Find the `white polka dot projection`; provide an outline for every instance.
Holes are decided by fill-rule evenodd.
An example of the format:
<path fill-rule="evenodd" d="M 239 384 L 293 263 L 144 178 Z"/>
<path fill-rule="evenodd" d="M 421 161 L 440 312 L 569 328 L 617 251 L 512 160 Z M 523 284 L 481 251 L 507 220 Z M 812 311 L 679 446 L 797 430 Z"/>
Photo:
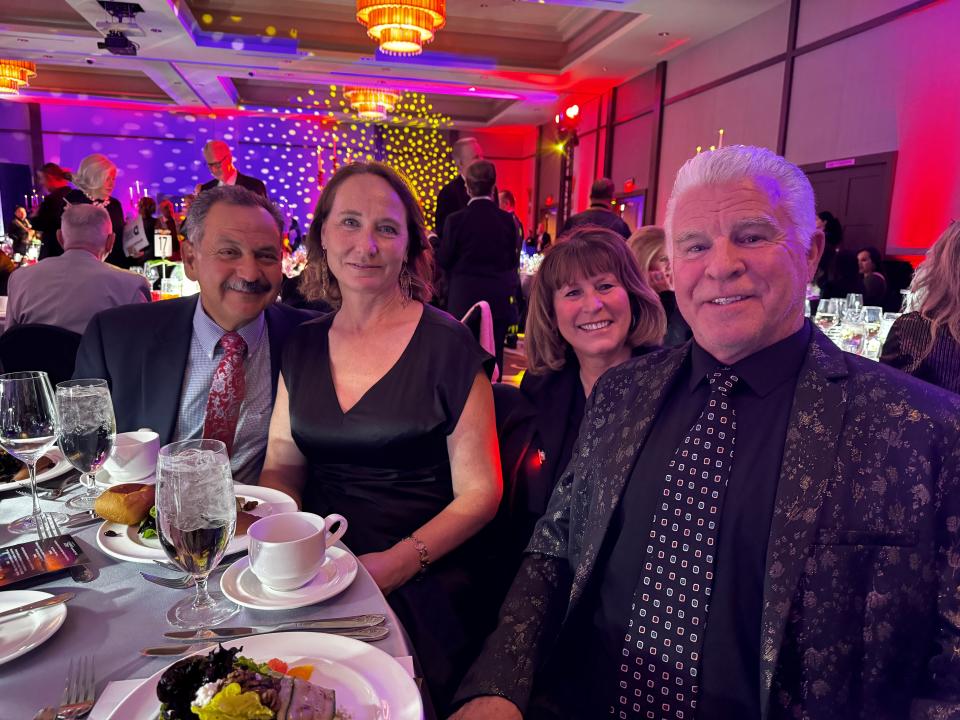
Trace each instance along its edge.
<path fill-rule="evenodd" d="M 634 596 L 619 668 L 618 691 L 609 712 L 616 718 L 652 720 L 694 720 L 699 686 L 699 662 L 713 579 L 719 515 L 733 457 L 736 427 L 734 411 L 727 398 L 739 379 L 726 367 L 710 376 L 711 392 L 704 410 L 679 447 L 667 469 L 661 499 L 654 514 L 640 580 Z"/>

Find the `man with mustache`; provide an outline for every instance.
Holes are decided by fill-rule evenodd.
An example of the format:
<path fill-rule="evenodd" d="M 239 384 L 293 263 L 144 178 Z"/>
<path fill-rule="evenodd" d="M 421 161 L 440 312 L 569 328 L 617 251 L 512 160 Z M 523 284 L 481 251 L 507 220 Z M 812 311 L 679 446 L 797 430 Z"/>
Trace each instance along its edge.
<path fill-rule="evenodd" d="M 200 284 L 200 295 L 162 301 L 139 307 L 116 308 L 93 316 L 78 351 L 75 378 L 105 378 L 110 385 L 119 432 L 148 427 L 159 433 L 161 444 L 200 437 L 224 440 L 229 451 L 235 481 L 255 483 L 261 471 L 280 364 L 280 351 L 289 332 L 314 314 L 276 303 L 282 278 L 281 266 L 283 218 L 267 199 L 241 187 L 227 185 L 210 189 L 196 198 L 185 221 L 188 236 L 181 244 L 185 275 Z"/>
<path fill-rule="evenodd" d="M 681 167 L 664 218 L 679 308 L 693 331 L 693 341 L 628 361 L 604 374 L 589 397 L 574 455 L 536 527 L 494 633 L 462 686 L 457 720 L 579 718 L 728 720 L 960 718 L 960 397 L 839 349 L 804 317 L 805 286 L 817 268 L 825 237 L 815 226 L 813 187 L 800 169 L 765 148 L 734 146 L 700 154 Z"/>

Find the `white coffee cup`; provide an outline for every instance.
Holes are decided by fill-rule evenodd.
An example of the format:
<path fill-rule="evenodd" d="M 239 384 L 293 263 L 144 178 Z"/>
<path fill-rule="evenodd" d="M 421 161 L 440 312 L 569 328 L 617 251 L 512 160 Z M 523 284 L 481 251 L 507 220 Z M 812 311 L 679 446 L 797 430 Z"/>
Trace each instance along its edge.
<path fill-rule="evenodd" d="M 104 462 L 104 467 L 110 475 L 112 480 L 130 481 L 143 479 L 155 472 L 160 445 L 158 433 L 148 429 L 141 429 L 137 431 L 117 433 L 112 455 Z"/>
<path fill-rule="evenodd" d="M 254 522 L 248 529 L 250 569 L 266 588 L 281 591 L 290 591 L 305 585 L 316 576 L 324 562 L 326 549 L 338 541 L 347 530 L 347 520 L 339 514 L 331 514 L 325 518 L 312 513 L 302 512 L 287 512 L 264 517 Z M 338 522 L 339 528 L 333 533 L 327 529 Z"/>

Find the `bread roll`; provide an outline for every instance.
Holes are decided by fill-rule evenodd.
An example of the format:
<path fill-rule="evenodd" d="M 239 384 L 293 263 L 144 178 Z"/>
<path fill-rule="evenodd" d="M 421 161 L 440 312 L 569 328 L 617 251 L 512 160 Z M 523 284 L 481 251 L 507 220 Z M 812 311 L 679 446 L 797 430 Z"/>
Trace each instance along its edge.
<path fill-rule="evenodd" d="M 142 483 L 126 483 L 109 488 L 96 499 L 94 510 L 97 515 L 109 521 L 127 525 L 137 525 L 146 517 L 150 509 L 155 503 L 155 486 Z"/>

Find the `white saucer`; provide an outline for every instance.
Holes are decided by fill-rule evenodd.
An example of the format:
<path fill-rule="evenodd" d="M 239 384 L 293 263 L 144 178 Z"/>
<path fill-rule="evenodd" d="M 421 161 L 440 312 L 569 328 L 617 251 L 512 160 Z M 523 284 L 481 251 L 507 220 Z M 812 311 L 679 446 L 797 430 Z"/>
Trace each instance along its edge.
<path fill-rule="evenodd" d="M 0 619 L 0 665 L 16 658 L 41 644 L 49 638 L 60 628 L 67 614 L 66 602 L 58 605 Z M 38 591 L 12 590 L 0 592 L 0 611 L 14 608 L 25 604 L 42 600 L 52 597 L 50 593 Z"/>
<path fill-rule="evenodd" d="M 140 477 L 134 477 L 125 475 L 121 476 L 113 476 L 107 469 L 102 469 L 95 475 L 95 485 L 101 488 L 107 488 L 126 483 L 133 483 L 156 484 L 155 472 L 151 471 Z"/>
<path fill-rule="evenodd" d="M 157 538 L 144 539 L 137 533 L 138 526 L 128 526 L 107 521 L 100 526 L 97 533 L 97 543 L 99 548 L 108 555 L 117 559 L 132 562 L 149 564 L 156 560 L 165 561 L 169 559 Z M 264 487 L 234 484 L 235 494 L 250 499 L 255 499 L 261 502 L 250 514 L 260 517 L 297 510 L 296 502 L 286 494 L 278 490 Z M 248 539 L 246 533 L 231 539 L 224 554 L 229 555 L 247 549 Z M 107 531 L 112 531 L 117 536 L 107 536 Z"/>
<path fill-rule="evenodd" d="M 317 576 L 303 587 L 290 591 L 276 591 L 265 588 L 250 569 L 248 557 L 243 557 L 231 565 L 221 577 L 220 586 L 225 596 L 241 606 L 261 610 L 281 610 L 298 608 L 321 602 L 342 592 L 355 580 L 358 570 L 358 561 L 352 553 L 336 546 L 327 549 L 325 560 Z"/>

